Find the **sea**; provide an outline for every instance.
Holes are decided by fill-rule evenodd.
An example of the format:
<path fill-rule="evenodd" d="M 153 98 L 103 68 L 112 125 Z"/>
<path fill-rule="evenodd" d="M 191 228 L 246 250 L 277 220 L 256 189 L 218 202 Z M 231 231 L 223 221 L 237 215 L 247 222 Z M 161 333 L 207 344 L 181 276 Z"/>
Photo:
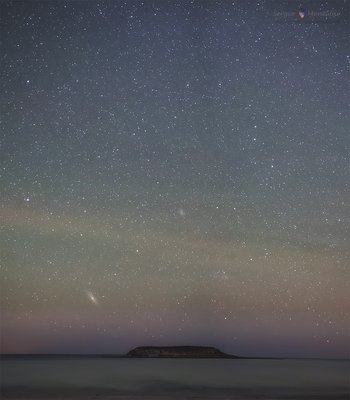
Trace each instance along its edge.
<path fill-rule="evenodd" d="M 14 357 L 2 357 L 0 361 L 1 383 L 0 399 L 102 399 L 153 399 L 162 400 L 201 399 L 223 400 L 268 399 L 318 399 L 349 399 L 349 361 L 344 360 L 242 359 L 141 359 L 102 357 L 68 357 L 16 356 Z"/>

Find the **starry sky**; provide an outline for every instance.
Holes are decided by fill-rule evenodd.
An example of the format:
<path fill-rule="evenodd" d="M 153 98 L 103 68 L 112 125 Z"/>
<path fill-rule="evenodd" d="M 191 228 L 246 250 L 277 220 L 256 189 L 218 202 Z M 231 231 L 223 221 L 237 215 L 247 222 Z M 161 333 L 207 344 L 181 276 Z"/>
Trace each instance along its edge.
<path fill-rule="evenodd" d="M 345 357 L 349 354 L 348 318 L 350 201 L 348 85 L 349 46 L 347 41 L 349 17 L 348 2 L 334 0 L 300 3 L 289 1 L 146 0 L 142 1 L 15 1 L 1 1 L 1 192 L 0 227 L 1 353 L 123 353 L 138 345 L 211 345 L 229 353 L 254 356 Z"/>

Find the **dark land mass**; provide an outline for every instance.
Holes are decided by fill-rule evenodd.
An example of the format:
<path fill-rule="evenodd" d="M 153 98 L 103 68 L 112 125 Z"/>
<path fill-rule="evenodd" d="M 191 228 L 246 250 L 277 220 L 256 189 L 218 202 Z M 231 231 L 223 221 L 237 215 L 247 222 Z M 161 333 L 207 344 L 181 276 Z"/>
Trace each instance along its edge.
<path fill-rule="evenodd" d="M 293 360 L 317 360 L 340 361 L 349 361 L 348 357 L 342 359 L 338 358 L 296 357 L 266 357 L 238 356 L 225 353 L 213 347 L 207 346 L 140 346 L 142 347 L 137 347 L 125 354 L 118 354 L 98 353 L 88 354 L 76 353 L 78 354 L 70 353 L 0 353 L 0 360 L 13 359 L 11 360 L 27 359 L 48 359 L 93 358 L 216 358 L 233 359 L 278 360 L 284 360 L 288 359 Z"/>
<path fill-rule="evenodd" d="M 141 347 L 137 347 L 127 353 L 127 357 L 136 358 L 225 358 L 227 359 L 242 358 L 234 355 L 227 354 L 213 347 L 199 346 L 168 346 L 164 347 L 150 346 L 145 346 Z"/>

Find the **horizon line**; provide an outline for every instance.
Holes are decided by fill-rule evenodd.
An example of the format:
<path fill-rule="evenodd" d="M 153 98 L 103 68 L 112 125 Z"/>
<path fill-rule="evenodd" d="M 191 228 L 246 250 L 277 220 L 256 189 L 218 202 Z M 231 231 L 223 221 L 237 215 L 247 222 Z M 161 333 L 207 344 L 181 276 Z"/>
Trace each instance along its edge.
<path fill-rule="evenodd" d="M 137 357 L 127 357 L 127 353 L 0 353 L 0 357 L 8 356 L 13 357 L 17 356 L 28 357 L 32 356 L 51 357 L 87 357 L 122 358 L 139 358 Z M 341 358 L 337 357 L 302 357 L 280 356 L 244 356 L 232 355 L 240 359 L 254 359 L 277 360 L 329 360 L 350 361 L 350 357 L 345 357 Z M 214 359 L 214 357 L 184 357 L 184 359 Z M 153 359 L 176 358 L 174 357 L 141 357 L 143 360 L 148 358 Z"/>

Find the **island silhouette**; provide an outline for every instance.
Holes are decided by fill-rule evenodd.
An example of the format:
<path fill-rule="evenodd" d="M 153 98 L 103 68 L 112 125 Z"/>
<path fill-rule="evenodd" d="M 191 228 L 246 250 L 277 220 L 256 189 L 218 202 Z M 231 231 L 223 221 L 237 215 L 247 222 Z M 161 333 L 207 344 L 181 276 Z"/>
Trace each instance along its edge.
<path fill-rule="evenodd" d="M 125 356 L 132 358 L 227 358 L 231 359 L 236 358 L 241 358 L 241 357 L 225 353 L 214 347 L 206 346 L 140 346 L 142 347 L 137 347 L 128 352 Z"/>

